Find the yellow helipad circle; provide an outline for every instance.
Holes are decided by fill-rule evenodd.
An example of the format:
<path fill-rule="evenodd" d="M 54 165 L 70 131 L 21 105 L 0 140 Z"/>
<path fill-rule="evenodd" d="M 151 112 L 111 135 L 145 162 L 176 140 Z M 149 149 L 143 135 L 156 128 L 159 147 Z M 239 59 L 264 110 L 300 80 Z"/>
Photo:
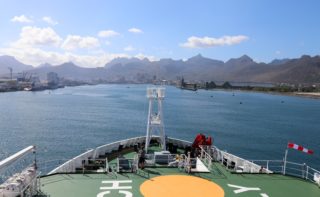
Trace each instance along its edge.
<path fill-rule="evenodd" d="M 140 190 L 144 197 L 214 197 L 224 197 L 224 190 L 218 185 L 213 182 L 200 178 L 191 176 L 177 175 L 169 175 L 165 176 L 159 176 L 146 181 L 140 186 Z"/>

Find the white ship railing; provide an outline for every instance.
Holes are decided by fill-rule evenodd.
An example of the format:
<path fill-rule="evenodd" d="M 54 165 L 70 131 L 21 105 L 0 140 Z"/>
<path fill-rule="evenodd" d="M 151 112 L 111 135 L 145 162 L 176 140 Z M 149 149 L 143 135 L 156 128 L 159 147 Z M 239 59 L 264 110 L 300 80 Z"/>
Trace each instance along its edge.
<path fill-rule="evenodd" d="M 221 163 L 229 169 L 234 171 L 238 173 L 261 173 L 261 166 L 256 164 L 252 162 L 242 158 L 218 149 L 217 147 L 213 146 L 212 149 L 213 160 L 221 162 Z M 271 173 L 273 172 L 269 170 L 265 170 L 266 173 Z"/>
<path fill-rule="evenodd" d="M 86 152 L 66 162 L 60 166 L 59 166 L 50 172 L 49 173 L 49 174 L 56 173 L 71 172 L 75 172 L 77 167 L 81 167 L 82 166 L 82 162 L 83 160 L 87 160 L 91 157 L 92 157 L 94 150 L 90 150 Z"/>
<path fill-rule="evenodd" d="M 118 151 L 120 144 L 124 148 L 132 146 L 138 143 L 142 144 L 145 140 L 144 136 L 119 141 L 104 145 L 88 151 L 66 162 L 60 166 L 56 168 L 47 174 L 60 173 L 66 173 L 75 172 L 76 168 L 81 168 L 83 160 L 87 160 L 90 158 L 96 158 L 107 153 L 111 153 L 113 151 Z M 227 167 L 232 167 L 232 162 L 236 163 L 235 164 L 235 169 L 241 169 L 243 172 L 258 173 L 262 167 L 242 158 L 236 156 L 232 154 L 220 150 L 216 147 L 212 148 L 213 155 L 212 159 L 223 163 L 223 159 L 227 159 Z M 191 145 L 192 143 L 188 141 L 172 138 L 167 138 L 167 142 L 177 146 L 181 148 L 185 148 Z M 209 158 L 207 154 L 206 163 L 209 164 Z M 158 135 L 152 138 L 158 140 Z"/>
<path fill-rule="evenodd" d="M 155 154 L 146 154 L 146 165 L 150 166 L 161 165 L 167 165 L 167 167 L 170 163 L 175 161 L 176 159 L 177 154 L 164 154 L 160 156 L 156 156 Z"/>
<path fill-rule="evenodd" d="M 213 145 L 210 151 L 205 149 L 201 156 L 203 162 L 210 168 L 213 161 L 219 162 L 226 166 L 226 168 L 234 172 L 239 173 L 281 173 L 298 177 L 320 184 L 320 172 L 311 167 L 304 164 L 300 164 L 292 162 L 286 161 L 286 170 L 284 170 L 284 160 L 247 160 L 229 153 L 221 150 L 214 146 Z M 88 151 L 66 162 L 60 166 L 49 172 L 49 174 L 58 173 L 66 173 L 75 172 L 77 168 L 81 168 L 84 161 L 87 162 L 91 159 L 98 159 L 98 157 L 114 151 L 118 151 L 120 146 L 123 148 L 131 147 L 139 143 L 142 144 L 145 142 L 145 136 L 133 138 L 123 140 L 104 145 Z M 185 148 L 191 146 L 191 142 L 173 138 L 167 138 L 167 143 L 171 143 L 176 146 L 180 148 Z M 169 155 L 167 159 L 169 163 L 172 161 L 173 155 Z M 159 136 L 154 136 L 152 140 L 159 140 Z M 136 159 L 132 161 L 136 161 Z"/>
<path fill-rule="evenodd" d="M 105 155 L 106 153 L 110 153 L 113 151 L 118 151 L 120 146 L 123 148 L 131 147 L 136 144 L 140 143 L 141 144 L 145 142 L 145 136 L 140 136 L 142 137 L 137 137 L 124 140 L 117 141 L 112 143 L 97 147 L 98 148 L 92 149 L 74 158 L 57 167 L 53 170 L 48 173 L 48 174 L 61 173 L 67 173 L 76 172 L 76 168 L 81 168 L 83 160 L 87 161 L 88 159 L 97 158 L 101 155 Z M 184 148 L 191 145 L 191 142 L 186 141 L 173 138 L 167 138 L 167 142 L 169 143 L 173 143 L 175 145 L 179 147 L 183 147 Z M 159 140 L 159 136 L 154 136 L 153 139 L 158 140 Z"/>
<path fill-rule="evenodd" d="M 60 166 L 64 163 L 70 160 L 71 159 L 51 159 L 53 160 L 49 160 L 41 161 L 37 162 L 38 171 L 42 172 L 40 173 L 42 174 L 46 174 L 50 171 L 58 166 Z"/>
<path fill-rule="evenodd" d="M 139 143 L 142 144 L 145 140 L 145 136 L 140 136 L 142 137 L 137 137 L 124 140 L 117 141 L 112 143 L 100 146 L 95 149 L 94 150 L 92 157 L 95 158 L 100 156 L 98 155 L 102 155 L 107 153 L 111 153 L 112 151 L 116 151 L 118 150 L 120 145 L 122 145 L 123 148 L 129 147 Z"/>
<path fill-rule="evenodd" d="M 117 141 L 112 143 L 97 147 L 96 149 L 92 149 L 70 160 L 59 166 L 47 174 L 60 173 L 75 172 L 76 168 L 80 168 L 82 165 L 83 160 L 87 160 L 91 158 L 97 158 L 101 155 L 105 155 L 106 153 L 110 153 L 113 151 L 118 151 L 121 144 L 122 148 L 124 148 L 132 146 L 138 143 L 142 144 L 145 140 L 144 136 L 141 137 L 131 138 L 130 139 Z"/>
<path fill-rule="evenodd" d="M 303 164 L 294 162 L 286 161 L 286 165 L 284 165 L 284 160 L 251 160 L 252 162 L 264 167 L 264 168 L 276 173 L 298 177 L 311 181 L 320 185 L 320 171 L 317 170 L 309 166 L 304 163 Z"/>
<path fill-rule="evenodd" d="M 320 188 L 320 171 L 317 170 L 308 166 L 307 167 L 305 179 L 310 181 L 314 182 L 319 185 Z"/>
<path fill-rule="evenodd" d="M 211 154 L 212 151 L 211 146 L 200 146 L 201 153 L 200 154 L 200 158 L 203 162 L 208 168 L 210 171 L 211 167 L 213 161 L 213 157 L 212 159 Z"/>
<path fill-rule="evenodd" d="M 251 162 L 256 164 L 262 167 L 262 169 L 267 170 L 274 173 L 282 173 L 283 171 L 283 160 L 250 160 Z"/>
<path fill-rule="evenodd" d="M 184 140 L 182 140 L 175 138 L 167 138 L 167 143 L 172 143 L 172 144 L 177 146 L 181 148 L 185 148 L 192 145 L 192 143 L 188 141 Z"/>

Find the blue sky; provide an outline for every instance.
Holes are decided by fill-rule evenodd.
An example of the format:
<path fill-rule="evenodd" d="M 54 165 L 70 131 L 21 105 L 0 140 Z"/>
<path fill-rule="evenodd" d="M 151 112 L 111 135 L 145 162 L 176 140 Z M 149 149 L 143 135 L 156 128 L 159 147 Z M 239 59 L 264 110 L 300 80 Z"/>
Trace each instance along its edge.
<path fill-rule="evenodd" d="M 89 1 L 37 0 L 0 0 L 0 55 L 13 55 L 22 62 L 35 65 L 47 62 L 53 64 L 58 64 L 68 61 L 72 61 L 82 66 L 89 67 L 103 66 L 107 62 L 116 57 L 135 57 L 142 58 L 147 57 L 152 60 L 163 58 L 186 59 L 198 54 L 215 59 L 226 60 L 246 54 L 258 61 L 268 62 L 276 58 L 295 58 L 305 54 L 313 56 L 320 54 L 320 14 L 319 10 L 320 1 L 316 0 L 301 1 L 297 0 L 219 0 L 189 0 L 184 1 L 162 0 L 93 0 Z"/>

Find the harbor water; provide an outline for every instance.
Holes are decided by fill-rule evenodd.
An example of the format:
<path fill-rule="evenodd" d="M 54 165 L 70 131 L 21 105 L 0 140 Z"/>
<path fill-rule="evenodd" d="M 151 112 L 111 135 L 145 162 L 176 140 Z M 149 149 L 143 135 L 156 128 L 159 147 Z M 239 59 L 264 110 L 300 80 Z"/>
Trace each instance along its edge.
<path fill-rule="evenodd" d="M 38 161 L 58 160 L 69 159 L 91 148 L 118 140 L 132 137 L 145 135 L 147 118 L 148 104 L 146 96 L 146 85 L 98 85 L 94 86 L 88 86 L 68 87 L 51 91 L 0 93 L 0 160 L 32 144 L 37 145 L 37 157 Z M 314 154 L 310 155 L 293 150 L 289 151 L 288 160 L 307 164 L 316 169 L 320 169 L 320 100 L 298 97 L 251 92 L 216 90 L 212 91 L 200 90 L 196 92 L 178 89 L 169 85 L 166 89 L 166 96 L 164 104 L 164 115 L 165 129 L 168 136 L 192 141 L 198 132 L 213 136 L 215 145 L 224 150 L 247 159 L 283 159 L 285 150 L 288 142 L 293 142 L 314 150 Z"/>

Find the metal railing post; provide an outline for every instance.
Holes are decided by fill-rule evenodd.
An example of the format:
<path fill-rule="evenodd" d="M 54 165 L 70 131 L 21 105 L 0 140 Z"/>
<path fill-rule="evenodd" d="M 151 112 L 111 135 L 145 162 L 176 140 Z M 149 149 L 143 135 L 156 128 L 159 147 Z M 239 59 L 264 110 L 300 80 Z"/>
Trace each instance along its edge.
<path fill-rule="evenodd" d="M 302 178 L 305 178 L 306 166 L 305 162 L 304 164 L 303 162 L 302 169 Z"/>
<path fill-rule="evenodd" d="M 203 157 L 204 150 L 202 146 L 200 146 L 201 152 L 200 158 L 202 159 Z"/>
<path fill-rule="evenodd" d="M 108 160 L 106 156 L 105 161 L 105 170 L 108 174 L 109 171 Z"/>
<path fill-rule="evenodd" d="M 283 171 L 283 175 L 285 175 L 286 171 L 286 163 L 287 161 L 288 149 L 286 149 L 285 154 L 284 160 Z"/>

